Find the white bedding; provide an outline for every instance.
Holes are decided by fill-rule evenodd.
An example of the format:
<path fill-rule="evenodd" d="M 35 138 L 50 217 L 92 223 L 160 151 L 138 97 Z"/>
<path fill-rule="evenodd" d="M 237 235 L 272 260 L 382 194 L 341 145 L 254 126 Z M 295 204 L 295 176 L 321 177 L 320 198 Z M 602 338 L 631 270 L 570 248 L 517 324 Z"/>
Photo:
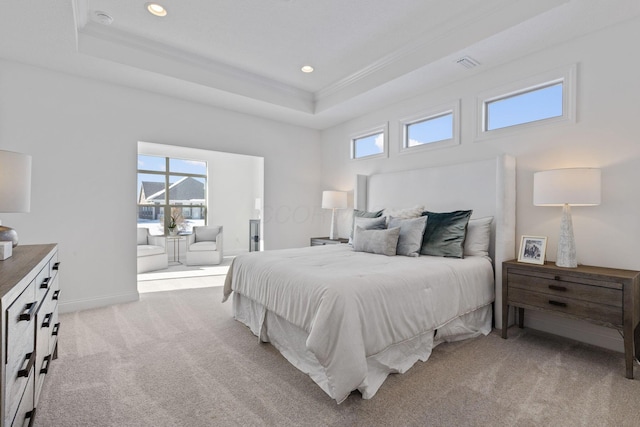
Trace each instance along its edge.
<path fill-rule="evenodd" d="M 330 245 L 304 248 L 256 252 L 236 257 L 228 273 L 224 291 L 224 301 L 234 291 L 256 302 L 307 333 L 306 347 L 316 358 L 325 371 L 327 383 L 323 389 L 339 403 L 353 390 L 361 388 L 367 377 L 367 357 L 381 353 L 393 346 L 429 332 L 432 336 L 434 331 L 454 319 L 491 303 L 494 299 L 494 282 L 493 269 L 490 259 L 485 257 L 470 257 L 459 259 L 423 256 L 415 258 L 399 256 L 389 257 L 353 251 L 349 245 Z"/>

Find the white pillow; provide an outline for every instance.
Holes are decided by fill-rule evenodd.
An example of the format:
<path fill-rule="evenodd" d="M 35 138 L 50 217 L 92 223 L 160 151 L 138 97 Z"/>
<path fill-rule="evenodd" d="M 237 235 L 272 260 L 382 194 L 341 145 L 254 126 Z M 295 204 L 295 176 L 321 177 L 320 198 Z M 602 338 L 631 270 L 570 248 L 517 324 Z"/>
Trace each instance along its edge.
<path fill-rule="evenodd" d="M 353 245 L 355 251 L 386 255 L 389 256 L 395 256 L 398 241 L 400 233 L 400 227 L 388 229 L 374 230 L 376 229 L 366 230 L 358 226 L 356 226 L 354 232 L 354 241 Z"/>
<path fill-rule="evenodd" d="M 475 219 L 470 219 L 467 228 L 466 238 L 464 244 L 464 256 L 489 256 L 489 250 L 491 230 L 491 224 L 494 218 L 492 217 L 486 217 Z"/>
<path fill-rule="evenodd" d="M 412 218 L 416 218 L 421 216 L 424 210 L 424 206 L 414 206 L 416 207 L 398 209 L 392 208 L 388 208 L 383 210 L 383 216 L 403 219 Z"/>

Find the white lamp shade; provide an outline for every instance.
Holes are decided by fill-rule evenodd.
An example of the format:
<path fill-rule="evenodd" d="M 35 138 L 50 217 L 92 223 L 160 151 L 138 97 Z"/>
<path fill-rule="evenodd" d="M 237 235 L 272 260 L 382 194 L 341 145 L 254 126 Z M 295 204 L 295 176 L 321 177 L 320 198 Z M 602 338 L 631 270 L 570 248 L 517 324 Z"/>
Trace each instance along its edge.
<path fill-rule="evenodd" d="M 537 172 L 534 175 L 534 191 L 533 204 L 537 206 L 561 206 L 566 204 L 576 206 L 592 206 L 599 205 L 601 201 L 601 173 L 600 169 L 590 168 L 571 168 L 567 169 L 560 169 Z"/>
<path fill-rule="evenodd" d="M 31 156 L 19 153 L 0 150 L 0 213 L 9 213 L 30 212 L 31 177 L 31 168 L 32 160 Z"/>
<path fill-rule="evenodd" d="M 347 193 L 339 191 L 323 191 L 322 196 L 322 208 L 329 209 L 343 209 L 347 208 Z"/>

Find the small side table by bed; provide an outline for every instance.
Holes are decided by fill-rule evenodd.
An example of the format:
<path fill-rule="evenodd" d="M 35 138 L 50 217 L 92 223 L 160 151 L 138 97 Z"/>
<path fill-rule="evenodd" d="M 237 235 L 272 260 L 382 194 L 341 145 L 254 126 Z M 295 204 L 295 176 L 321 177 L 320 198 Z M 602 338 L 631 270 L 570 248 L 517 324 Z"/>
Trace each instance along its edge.
<path fill-rule="evenodd" d="M 315 246 L 333 244 L 344 244 L 348 243 L 348 239 L 343 238 L 333 239 L 333 240 L 328 237 L 312 237 L 310 240 L 310 246 Z"/>
<path fill-rule="evenodd" d="M 623 335 L 627 378 L 633 379 L 633 361 L 640 352 L 640 272 L 638 271 L 580 265 L 576 268 L 564 268 L 548 262 L 543 265 L 521 263 L 513 260 L 502 263 L 502 338 L 507 338 L 508 306 L 518 307 L 518 327 L 524 328 L 524 309 L 552 312 L 562 316 L 586 321 L 599 325 L 619 330 Z"/>

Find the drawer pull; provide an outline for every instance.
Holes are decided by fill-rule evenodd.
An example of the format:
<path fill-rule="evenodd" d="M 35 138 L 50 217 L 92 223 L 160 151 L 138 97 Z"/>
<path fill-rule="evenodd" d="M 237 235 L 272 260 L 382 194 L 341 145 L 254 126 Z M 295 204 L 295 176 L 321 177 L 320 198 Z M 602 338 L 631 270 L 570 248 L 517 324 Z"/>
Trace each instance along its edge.
<path fill-rule="evenodd" d="M 60 290 L 56 290 L 53 294 L 52 296 L 52 300 L 58 300 L 59 298 Z"/>
<path fill-rule="evenodd" d="M 18 322 L 19 321 L 30 321 L 33 314 L 37 307 L 37 301 L 26 304 L 25 307 L 22 313 L 20 313 Z"/>
<path fill-rule="evenodd" d="M 47 355 L 49 356 L 44 357 L 43 362 L 43 366 L 40 370 L 40 374 L 47 374 L 51 359 L 51 355 Z"/>
<path fill-rule="evenodd" d="M 558 281 L 561 280 L 560 276 L 556 275 L 555 277 L 554 275 L 554 280 Z"/>
<path fill-rule="evenodd" d="M 60 262 L 56 262 L 52 267 L 52 270 L 59 270 L 59 268 Z"/>
<path fill-rule="evenodd" d="M 51 277 L 48 277 L 44 279 L 40 286 L 40 289 L 48 289 L 50 280 L 51 280 Z"/>
<path fill-rule="evenodd" d="M 29 422 L 28 427 L 32 427 L 34 423 L 36 412 L 36 408 L 34 408 L 30 411 L 26 412 L 25 416 L 25 420 L 29 418 Z"/>
<path fill-rule="evenodd" d="M 548 288 L 552 290 L 559 291 L 567 291 L 567 288 L 563 286 L 551 285 L 549 285 Z"/>
<path fill-rule="evenodd" d="M 35 356 L 36 356 L 35 352 L 31 352 L 31 353 L 26 354 L 25 359 L 27 362 L 26 368 L 19 370 L 17 376 L 20 377 L 28 377 L 29 374 L 35 362 Z"/>
<path fill-rule="evenodd" d="M 552 300 L 548 300 L 549 304 L 552 305 L 562 307 L 567 307 L 567 304 L 565 303 Z"/>
<path fill-rule="evenodd" d="M 52 332 L 52 336 L 57 336 L 60 327 L 60 323 L 59 322 L 55 324 Z"/>
<path fill-rule="evenodd" d="M 41 328 L 46 328 L 50 327 L 51 317 L 52 319 L 53 312 L 52 312 L 45 315 L 42 324 Z"/>

